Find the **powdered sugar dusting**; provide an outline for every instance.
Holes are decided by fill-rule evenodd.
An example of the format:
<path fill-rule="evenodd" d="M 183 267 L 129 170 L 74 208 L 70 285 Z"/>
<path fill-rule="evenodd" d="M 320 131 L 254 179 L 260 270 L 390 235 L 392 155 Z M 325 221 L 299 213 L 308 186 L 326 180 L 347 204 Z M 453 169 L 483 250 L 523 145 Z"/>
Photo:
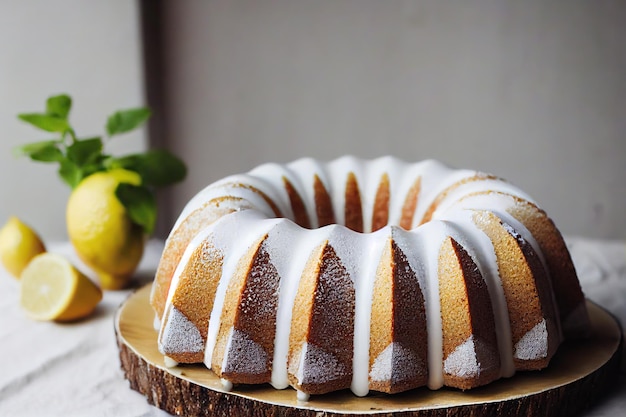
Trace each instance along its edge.
<path fill-rule="evenodd" d="M 373 381 L 386 381 L 390 380 L 392 376 L 393 364 L 393 343 L 387 346 L 379 355 L 375 360 L 369 375 Z"/>
<path fill-rule="evenodd" d="M 198 352 L 202 352 L 205 346 L 204 341 L 197 327 L 183 314 L 173 305 L 167 317 L 167 322 L 163 328 L 159 343 L 161 352 L 165 354 L 171 353 Z"/>
<path fill-rule="evenodd" d="M 399 381 L 409 380 L 423 374 L 425 368 L 424 361 L 420 358 L 411 350 L 399 343 L 394 342 L 388 345 L 379 355 L 375 360 L 369 375 L 372 381 L 379 382 L 390 381 L 393 383 Z"/>
<path fill-rule="evenodd" d="M 472 377 L 478 375 L 480 371 L 480 365 L 477 360 L 474 340 L 474 336 L 472 334 L 465 342 L 457 346 L 453 352 L 448 355 L 444 362 L 444 371 L 446 374 L 455 375 L 461 377 Z"/>
<path fill-rule="evenodd" d="M 521 338 L 515 345 L 515 352 L 514 354 L 515 358 L 523 360 L 533 360 L 546 357 L 548 352 L 548 336 L 545 318 L 541 322 L 536 325 Z"/>
<path fill-rule="evenodd" d="M 333 354 L 322 349 L 313 344 L 304 343 L 301 353 L 298 373 L 296 374 L 299 384 L 321 384 L 338 379 L 346 375 L 347 371 L 345 367 Z"/>
<path fill-rule="evenodd" d="M 268 367 L 268 356 L 266 351 L 257 343 L 253 340 L 244 332 L 231 329 L 225 353 L 222 372 L 229 373 L 259 374 L 266 371 Z"/>

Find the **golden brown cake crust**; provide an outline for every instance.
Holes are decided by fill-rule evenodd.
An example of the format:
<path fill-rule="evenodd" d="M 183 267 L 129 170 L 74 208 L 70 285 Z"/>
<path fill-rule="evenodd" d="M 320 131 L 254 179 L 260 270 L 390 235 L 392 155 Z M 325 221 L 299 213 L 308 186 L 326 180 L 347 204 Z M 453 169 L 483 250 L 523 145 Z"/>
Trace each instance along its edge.
<path fill-rule="evenodd" d="M 316 212 L 318 220 L 318 226 L 321 227 L 335 223 L 335 217 L 330 196 L 324 185 L 320 179 L 316 174 L 314 177 L 314 195 Z"/>
<path fill-rule="evenodd" d="M 490 238 L 494 243 L 494 247 L 511 323 L 512 342 L 514 347 L 523 337 L 540 323 L 545 320 L 548 336 L 546 356 L 534 359 L 522 359 L 513 357 L 517 370 L 527 370 L 540 369 L 546 366 L 560 343 L 560 330 L 556 325 L 555 309 L 551 297 L 550 282 L 537 255 L 529 244 L 518 235 L 514 235 L 495 214 L 484 211 L 475 216 L 476 223 Z"/>
<path fill-rule="evenodd" d="M 304 277 L 294 305 L 294 315 L 295 319 L 292 323 L 292 336 L 290 336 L 290 370 L 295 367 L 296 372 L 290 372 L 290 382 L 299 389 L 310 394 L 321 394 L 351 387 L 354 343 L 354 327 L 355 291 L 350 276 L 330 244 L 326 243 L 322 248 L 313 277 Z M 295 329 L 299 324 L 303 326 L 304 331 Z M 311 315 L 302 317 L 307 311 Z M 307 349 L 302 349 L 305 342 Z"/>
<path fill-rule="evenodd" d="M 229 284 L 226 295 L 216 347 L 213 356 L 213 367 L 218 375 L 237 384 L 258 384 L 270 381 L 274 348 L 274 340 L 276 325 L 277 294 L 280 278 L 264 246 L 267 234 L 249 251 L 249 256 L 238 265 L 236 274 Z"/>
<path fill-rule="evenodd" d="M 517 204 L 508 210 L 510 214 L 523 223 L 535 238 L 543 253 L 551 278 L 553 290 L 559 310 L 560 318 L 564 326 L 565 337 L 576 337 L 587 333 L 586 329 L 589 325 L 586 314 L 580 314 L 575 318 L 576 322 L 570 324 L 570 316 L 578 309 L 585 309 L 585 298 L 570 255 L 563 238 L 560 232 L 545 212 L 531 203 L 516 198 Z"/>
<path fill-rule="evenodd" d="M 370 332 L 370 359 L 369 363 L 370 377 L 370 390 L 388 393 L 396 393 L 426 385 L 428 378 L 427 360 L 428 344 L 426 313 L 424 305 L 424 299 L 415 271 L 410 267 L 406 256 L 394 241 L 390 239 L 386 243 L 378 270 L 373 292 Z M 372 378 L 372 369 L 376 360 L 387 349 L 391 349 L 391 375 L 389 379 Z"/>
<path fill-rule="evenodd" d="M 469 389 L 489 383 L 499 377 L 500 365 L 497 347 L 493 310 L 487 286 L 476 265 L 462 246 L 456 241 L 450 237 L 445 239 L 441 246 L 439 260 L 439 285 L 443 334 L 443 353 L 444 363 L 455 350 L 472 337 L 478 368 L 476 374 L 466 375 L 461 375 L 449 372 L 444 368 L 444 385 L 464 389 Z"/>
<path fill-rule="evenodd" d="M 379 230 L 388 224 L 389 215 L 390 193 L 390 189 L 389 176 L 385 172 L 380 179 L 379 185 L 376 194 L 374 205 L 372 221 L 372 231 Z"/>
<path fill-rule="evenodd" d="M 360 192 L 356 177 L 352 171 L 347 175 L 345 194 L 345 199 L 346 203 L 344 212 L 345 224 L 346 227 L 357 232 L 363 232 L 363 218 Z"/>
<path fill-rule="evenodd" d="M 199 208 L 193 211 L 167 239 L 156 273 L 155 279 L 153 285 L 150 303 L 160 319 L 163 315 L 171 281 L 175 270 L 178 265 L 187 246 L 199 230 L 199 224 L 209 225 L 220 218 L 233 212 L 233 206 L 237 205 L 245 208 L 250 208 L 243 199 L 234 197 L 220 197 L 207 202 Z"/>
<path fill-rule="evenodd" d="M 210 315 L 214 304 L 215 294 L 221 275 L 223 260 L 223 255 L 212 246 L 211 241 L 207 240 L 195 250 L 189 262 L 185 267 L 179 278 L 178 291 L 173 295 L 172 304 L 182 314 L 197 328 L 204 342 L 206 342 Z M 193 363 L 202 362 L 204 358 L 204 352 L 189 353 L 169 352 L 169 356 L 178 362 L 185 363 Z"/>
<path fill-rule="evenodd" d="M 406 196 L 402 209 L 402 213 L 400 221 L 399 226 L 406 230 L 410 230 L 412 227 L 414 217 L 418 202 L 418 198 L 421 188 L 421 177 L 418 177 L 413 184 L 409 190 Z"/>
<path fill-rule="evenodd" d="M 282 178 L 286 192 L 287 192 L 294 215 L 294 219 L 297 224 L 305 228 L 311 229 L 311 227 L 307 212 L 306 207 L 300 195 L 289 180 L 283 176 Z"/>

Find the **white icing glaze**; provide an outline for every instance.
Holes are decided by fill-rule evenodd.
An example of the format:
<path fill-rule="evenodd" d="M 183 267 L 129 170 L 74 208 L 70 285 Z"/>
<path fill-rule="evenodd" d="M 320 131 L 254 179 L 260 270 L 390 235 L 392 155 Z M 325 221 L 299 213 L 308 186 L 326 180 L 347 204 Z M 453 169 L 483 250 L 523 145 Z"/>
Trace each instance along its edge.
<path fill-rule="evenodd" d="M 228 195 L 243 198 L 252 209 L 234 212 L 203 228 L 188 246 L 172 279 L 159 339 L 171 339 L 168 335 L 177 324 L 171 303 L 183 270 L 196 248 L 208 240 L 224 256 L 222 273 L 209 321 L 204 364 L 211 367 L 226 290 L 239 260 L 262 235 L 267 233 L 266 247 L 272 263 L 280 275 L 271 384 L 278 389 L 289 387 L 289 373 L 301 382 L 312 370 L 303 368 L 305 356 L 312 347 L 302 344 L 298 361 L 287 368 L 290 325 L 293 305 L 300 279 L 311 251 L 327 239 L 353 280 L 355 291 L 354 351 L 351 389 L 358 396 L 366 395 L 369 390 L 369 379 L 387 378 L 392 365 L 392 349 L 376 358 L 373 369 L 369 369 L 369 334 L 373 286 L 385 243 L 391 237 L 404 253 L 411 268 L 416 272 L 417 282 L 424 296 L 428 335 L 428 388 L 442 388 L 444 370 L 461 375 L 475 375 L 478 363 L 465 368 L 453 358 L 471 355 L 474 340 L 471 336 L 444 364 L 442 348 L 442 325 L 438 279 L 439 251 L 445 239 L 451 236 L 464 247 L 478 267 L 486 282 L 494 309 L 502 376 L 512 376 L 514 369 L 508 313 L 491 242 L 476 226 L 473 218 L 481 210 L 491 210 L 542 255 L 531 233 L 506 211 L 516 202 L 509 195 L 533 201 L 516 187 L 500 180 L 483 177 L 475 179 L 479 173 L 468 170 L 453 170 L 434 160 L 412 164 L 390 157 L 367 161 L 347 156 L 324 164 L 310 158 L 303 158 L 285 165 L 265 164 L 247 173 L 230 176 L 207 187 L 189 201 L 173 228 L 172 234 L 186 217 L 209 200 Z M 361 198 L 364 234 L 344 228 L 345 185 L 349 172 L 355 175 Z M 385 173 L 390 179 L 389 225 L 371 234 L 374 202 L 381 178 Z M 313 186 L 316 174 L 330 195 L 337 225 L 318 228 Z M 282 178 L 287 178 L 304 202 L 312 231 L 293 224 L 294 215 Z M 398 227 L 407 193 L 419 178 L 420 190 L 411 230 L 407 231 Z M 417 227 L 432 204 L 440 199 L 430 222 Z M 531 357 L 533 346 L 520 341 L 514 349 Z M 284 217 L 279 220 L 265 198 L 255 188 L 276 203 Z M 298 389 L 298 400 L 307 401 L 309 396 Z M 321 361 L 332 362 L 323 352 L 317 352 Z M 483 194 L 490 189 L 506 194 Z M 225 354 L 223 365 L 229 360 Z"/>
<path fill-rule="evenodd" d="M 442 323 L 438 275 L 439 252 L 444 239 L 449 235 L 444 222 L 438 221 L 432 221 L 423 225 L 414 235 L 416 239 L 413 246 L 418 253 L 424 254 L 423 259 L 425 263 L 425 301 L 428 337 L 428 364 L 429 376 L 427 385 L 431 389 L 440 389 L 443 385 L 443 370 Z"/>
<path fill-rule="evenodd" d="M 355 309 L 354 351 L 353 364 L 353 377 L 351 385 L 352 392 L 358 396 L 365 396 L 369 391 L 369 382 L 368 378 L 370 337 L 371 311 L 371 303 L 376 273 L 385 244 L 391 232 L 391 227 L 388 226 L 374 233 L 362 234 L 351 232 L 354 236 L 357 244 L 351 247 L 356 254 L 346 253 L 342 259 L 349 257 L 360 260 L 359 269 L 352 267 L 355 276 L 361 278 L 355 280 L 355 290 L 356 294 Z"/>

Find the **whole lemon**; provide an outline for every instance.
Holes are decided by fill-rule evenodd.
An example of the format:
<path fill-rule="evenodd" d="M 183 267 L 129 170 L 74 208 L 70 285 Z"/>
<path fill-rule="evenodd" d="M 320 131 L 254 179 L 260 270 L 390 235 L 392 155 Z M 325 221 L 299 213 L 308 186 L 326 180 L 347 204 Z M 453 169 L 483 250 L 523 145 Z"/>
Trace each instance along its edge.
<path fill-rule="evenodd" d="M 0 260 L 7 270 L 15 277 L 19 279 L 22 271 L 35 256 L 45 251 L 45 247 L 39 236 L 27 225 L 15 216 L 11 216 L 5 225 L 0 230 Z"/>
<path fill-rule="evenodd" d="M 82 180 L 69 197 L 66 213 L 68 235 L 80 259 L 95 271 L 98 276 L 103 289 L 120 289 L 126 286 L 142 257 L 145 239 L 142 228 L 132 222 L 125 208 L 116 197 L 115 191 L 119 183 L 128 183 L 134 185 L 141 185 L 141 178 L 136 172 L 121 169 L 116 169 L 108 171 L 95 173 Z"/>

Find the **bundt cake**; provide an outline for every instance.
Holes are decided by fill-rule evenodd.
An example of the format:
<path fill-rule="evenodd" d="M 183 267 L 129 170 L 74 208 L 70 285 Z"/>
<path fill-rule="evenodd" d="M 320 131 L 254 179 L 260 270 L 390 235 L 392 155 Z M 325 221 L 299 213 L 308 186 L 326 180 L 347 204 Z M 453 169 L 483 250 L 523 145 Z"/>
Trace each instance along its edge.
<path fill-rule="evenodd" d="M 520 189 L 492 175 L 469 170 L 454 170 L 432 160 L 409 164 L 389 156 L 368 161 L 348 156 L 324 164 L 307 157 L 284 165 L 268 163 L 241 175 L 230 176 L 207 187 L 188 202 L 167 239 L 151 293 L 160 350 L 170 367 L 179 363 L 203 363 L 222 379 L 224 385 L 269 383 L 278 389 L 294 386 L 300 398 L 349 388 L 360 397 L 372 390 L 393 394 L 425 385 L 434 390 L 444 386 L 469 389 L 521 371 L 545 368 L 564 338 L 583 336 L 589 324 L 583 295 L 567 247 L 552 220 Z"/>

